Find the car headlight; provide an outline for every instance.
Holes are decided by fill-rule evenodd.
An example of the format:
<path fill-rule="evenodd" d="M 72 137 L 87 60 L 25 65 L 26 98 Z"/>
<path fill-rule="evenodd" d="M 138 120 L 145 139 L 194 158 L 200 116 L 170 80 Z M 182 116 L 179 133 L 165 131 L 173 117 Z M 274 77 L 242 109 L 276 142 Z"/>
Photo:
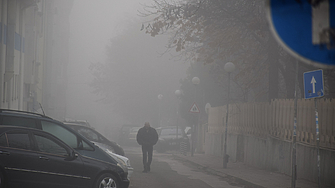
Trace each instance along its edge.
<path fill-rule="evenodd" d="M 106 150 L 108 154 L 112 156 L 112 157 L 118 161 L 119 164 L 120 162 L 123 166 L 127 166 L 126 162 L 122 160 L 122 159 L 115 155 L 114 154 L 113 152 L 108 149 Z"/>

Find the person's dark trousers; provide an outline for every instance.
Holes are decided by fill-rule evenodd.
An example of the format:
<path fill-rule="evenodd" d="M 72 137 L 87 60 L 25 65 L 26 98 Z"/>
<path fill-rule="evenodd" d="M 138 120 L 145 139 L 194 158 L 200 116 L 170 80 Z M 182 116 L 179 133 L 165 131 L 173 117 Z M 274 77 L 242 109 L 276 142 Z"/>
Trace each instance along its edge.
<path fill-rule="evenodd" d="M 153 146 L 149 145 L 150 146 L 146 145 L 142 145 L 142 152 L 143 158 L 144 172 L 146 172 L 150 171 L 150 167 L 152 160 L 153 150 Z"/>

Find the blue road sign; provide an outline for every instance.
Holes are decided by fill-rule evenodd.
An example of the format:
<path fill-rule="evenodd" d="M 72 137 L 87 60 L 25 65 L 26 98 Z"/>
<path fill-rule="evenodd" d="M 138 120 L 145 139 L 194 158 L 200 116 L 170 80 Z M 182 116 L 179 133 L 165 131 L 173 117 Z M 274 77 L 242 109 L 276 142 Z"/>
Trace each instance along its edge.
<path fill-rule="evenodd" d="M 324 90 L 323 75 L 323 71 L 321 70 L 317 70 L 315 71 L 305 72 L 304 75 L 304 83 L 305 99 L 315 98 L 324 96 Z"/>
<path fill-rule="evenodd" d="M 266 8 L 267 12 L 267 17 L 270 24 L 270 28 L 276 39 L 283 47 L 287 51 L 292 55 L 301 61 L 322 68 L 335 68 L 335 43 L 332 32 L 334 32 L 335 24 L 335 0 L 328 0 L 320 1 L 321 3 L 315 6 L 310 3 L 314 1 L 304 0 L 267 0 Z"/>

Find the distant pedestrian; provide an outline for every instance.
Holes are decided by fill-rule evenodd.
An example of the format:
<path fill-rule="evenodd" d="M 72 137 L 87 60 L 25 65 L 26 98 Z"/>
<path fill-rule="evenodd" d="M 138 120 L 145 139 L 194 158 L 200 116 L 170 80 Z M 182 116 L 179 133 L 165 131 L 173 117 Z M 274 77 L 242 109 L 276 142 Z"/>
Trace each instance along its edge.
<path fill-rule="evenodd" d="M 157 143 L 158 139 L 158 135 L 156 130 L 150 126 L 149 122 L 145 122 L 145 123 L 144 127 L 140 128 L 138 132 L 136 137 L 138 144 L 142 146 L 142 150 L 143 160 L 144 169 L 143 172 L 148 172 L 150 171 L 150 167 L 152 160 L 153 150 L 153 146 Z"/>

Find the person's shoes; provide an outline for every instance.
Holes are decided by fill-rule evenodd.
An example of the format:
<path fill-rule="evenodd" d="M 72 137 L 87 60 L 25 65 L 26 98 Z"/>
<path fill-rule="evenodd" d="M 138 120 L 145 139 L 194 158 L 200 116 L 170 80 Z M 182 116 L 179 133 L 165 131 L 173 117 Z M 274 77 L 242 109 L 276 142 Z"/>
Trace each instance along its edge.
<path fill-rule="evenodd" d="M 150 166 L 148 164 L 147 168 L 147 172 L 150 172 Z"/>
<path fill-rule="evenodd" d="M 145 173 L 149 172 L 145 169 L 141 172 Z"/>

